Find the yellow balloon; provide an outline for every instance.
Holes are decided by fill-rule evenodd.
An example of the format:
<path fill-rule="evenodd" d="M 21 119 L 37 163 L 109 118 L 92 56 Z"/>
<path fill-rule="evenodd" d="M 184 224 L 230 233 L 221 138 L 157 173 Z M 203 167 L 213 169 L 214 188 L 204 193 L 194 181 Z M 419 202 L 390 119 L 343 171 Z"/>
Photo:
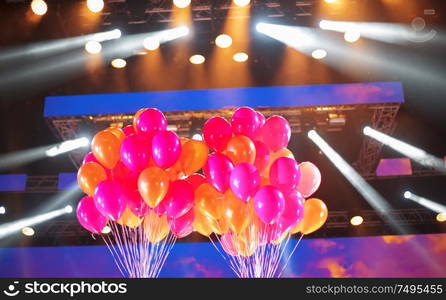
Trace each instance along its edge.
<path fill-rule="evenodd" d="M 211 224 L 216 221 L 201 213 L 199 209 L 195 207 L 194 210 L 194 220 L 192 225 L 195 231 L 196 231 L 205 236 L 209 236 L 213 231 Z"/>
<path fill-rule="evenodd" d="M 159 217 L 152 209 L 144 218 L 143 227 L 145 235 L 151 243 L 157 243 L 164 239 L 168 234 L 170 230 L 166 215 Z"/>
<path fill-rule="evenodd" d="M 123 226 L 125 225 L 126 226 L 131 228 L 135 228 L 139 226 L 142 223 L 143 219 L 141 218 L 139 218 L 131 212 L 131 210 L 127 207 L 124 212 L 120 219 L 117 220 L 117 223 Z"/>
<path fill-rule="evenodd" d="M 284 232 L 277 240 L 273 241 L 272 240 L 272 244 L 277 245 L 279 244 L 287 237 L 288 233 L 289 232 Z"/>
<path fill-rule="evenodd" d="M 245 241 L 236 236 L 233 236 L 233 240 L 235 248 L 238 254 L 244 257 L 249 257 L 253 255 L 257 247 L 256 243 L 246 242 Z"/>
<path fill-rule="evenodd" d="M 229 230 L 229 227 L 224 218 L 221 218 L 212 223 L 210 223 L 210 225 L 212 229 L 215 234 L 222 235 L 226 234 Z"/>
<path fill-rule="evenodd" d="M 322 227 L 325 223 L 328 217 L 328 210 L 326 204 L 321 200 L 316 198 L 312 198 L 306 200 L 304 204 L 304 216 L 301 222 L 301 232 L 306 235 L 311 233 L 317 230 Z"/>

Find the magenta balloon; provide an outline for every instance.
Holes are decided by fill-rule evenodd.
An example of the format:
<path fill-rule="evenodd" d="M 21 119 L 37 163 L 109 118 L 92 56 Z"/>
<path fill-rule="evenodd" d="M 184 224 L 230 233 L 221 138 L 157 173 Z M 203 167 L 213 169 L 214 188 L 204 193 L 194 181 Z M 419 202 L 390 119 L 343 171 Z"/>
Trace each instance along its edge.
<path fill-rule="evenodd" d="M 203 136 L 204 140 L 210 149 L 217 152 L 221 152 L 226 149 L 227 144 L 232 136 L 232 129 L 230 123 L 225 119 L 221 117 L 212 117 L 204 124 L 203 131 Z"/>
<path fill-rule="evenodd" d="M 280 157 L 275 160 L 271 166 L 269 174 L 270 183 L 274 186 L 287 193 L 298 186 L 301 175 L 300 170 L 298 164 L 294 159 L 287 157 Z"/>
<path fill-rule="evenodd" d="M 261 134 L 262 140 L 268 147 L 271 151 L 275 152 L 282 149 L 287 147 L 291 136 L 291 129 L 289 124 L 287 120 L 281 116 L 276 115 L 267 119 L 261 130 Z"/>
<path fill-rule="evenodd" d="M 230 175 L 230 186 L 235 196 L 237 196 L 241 201 L 248 202 L 250 198 L 254 196 L 257 190 L 260 185 L 260 176 L 258 171 L 254 165 L 247 163 L 242 163 L 236 166 L 235 166 Z"/>
<path fill-rule="evenodd" d="M 279 218 L 277 222 L 278 227 L 280 228 L 283 233 L 293 228 L 299 224 L 303 217 L 304 211 L 304 204 L 305 200 L 301 193 L 296 190 L 292 190 L 290 193 L 285 196 L 285 207 L 283 212 Z"/>
<path fill-rule="evenodd" d="M 272 242 L 278 239 L 282 234 L 283 233 L 277 224 L 269 224 L 261 223 L 259 230 L 259 245 L 264 245 Z"/>
<path fill-rule="evenodd" d="M 101 165 L 102 166 L 98 160 L 97 160 L 92 152 L 89 152 L 84 158 L 82 162 L 82 166 L 83 165 L 88 162 L 95 162 Z"/>
<path fill-rule="evenodd" d="M 266 120 L 265 116 L 260 112 L 256 111 L 258 112 L 256 112 L 259 120 L 259 128 L 265 124 Z"/>
<path fill-rule="evenodd" d="M 257 130 L 261 127 L 261 121 L 257 112 L 252 109 L 248 107 L 241 107 L 235 111 L 231 119 L 231 123 L 232 129 L 234 134 L 239 135 L 244 135 L 252 139 L 256 137 Z"/>
<path fill-rule="evenodd" d="M 194 220 L 194 210 L 190 209 L 188 212 L 181 216 L 177 218 L 169 218 L 169 225 L 172 232 L 177 238 L 182 238 L 190 234 L 193 230 L 192 224 Z"/>
<path fill-rule="evenodd" d="M 233 242 L 233 238 L 232 233 L 228 232 L 229 233 L 226 233 L 220 237 L 220 242 L 223 249 L 226 253 L 232 256 L 237 256 L 238 254 L 235 246 Z"/>
<path fill-rule="evenodd" d="M 94 200 L 96 207 L 99 211 L 103 215 L 112 220 L 116 222 L 119 218 L 120 219 L 126 207 L 125 199 L 122 194 L 121 188 L 117 182 L 110 180 L 106 180 L 99 183 L 96 189 L 94 196 Z"/>
<path fill-rule="evenodd" d="M 319 170 L 313 163 L 309 162 L 303 162 L 298 165 L 301 171 L 301 177 L 297 188 L 302 194 L 305 198 L 309 197 L 316 192 L 319 187 L 321 183 L 321 174 Z"/>
<path fill-rule="evenodd" d="M 166 201 L 166 210 L 168 218 L 178 218 L 186 213 L 193 207 L 194 201 L 194 191 L 192 185 L 185 180 L 176 180 L 170 183 L 169 188 L 164 200 Z"/>
<path fill-rule="evenodd" d="M 266 166 L 267 166 L 270 158 L 270 153 L 268 148 L 263 142 L 259 141 L 255 141 L 254 143 L 256 150 L 256 156 L 255 160 L 254 165 L 260 173 Z"/>
<path fill-rule="evenodd" d="M 206 177 L 208 182 L 218 191 L 223 194 L 229 187 L 229 183 L 230 175 L 234 167 L 232 163 L 227 156 L 220 153 L 215 153 L 210 155 L 203 169 L 203 172 Z"/>
<path fill-rule="evenodd" d="M 178 137 L 174 132 L 170 131 L 164 131 L 158 133 L 153 137 L 152 142 L 152 154 L 155 164 L 159 167 L 164 169 L 170 167 L 175 164 L 179 157 L 181 153 L 181 143 Z"/>
<path fill-rule="evenodd" d="M 153 131 L 165 131 L 167 128 L 167 120 L 162 112 L 154 108 L 150 108 L 145 110 L 140 114 L 136 120 L 135 124 L 137 133 L 149 133 Z"/>
<path fill-rule="evenodd" d="M 153 210 L 154 210 L 154 212 L 160 216 L 162 216 L 167 214 L 167 201 L 165 197 Z"/>
<path fill-rule="evenodd" d="M 151 157 L 151 142 L 148 136 L 144 135 L 128 135 L 124 140 L 121 146 L 120 157 L 123 164 L 129 169 L 134 172 L 139 172 L 145 169 L 149 164 Z"/>
<path fill-rule="evenodd" d="M 284 209 L 285 201 L 284 196 L 280 190 L 273 186 L 268 185 L 259 189 L 255 196 L 254 201 L 254 205 L 255 211 L 257 215 L 261 221 L 267 224 L 272 224 L 279 218 L 282 213 Z"/>
<path fill-rule="evenodd" d="M 130 125 L 126 126 L 122 129 L 125 135 L 128 136 L 133 134 L 137 134 L 136 133 L 135 129 L 133 125 Z"/>
<path fill-rule="evenodd" d="M 107 222 L 107 218 L 100 213 L 95 206 L 94 199 L 91 197 L 85 196 L 87 197 L 82 198 L 79 203 L 76 212 L 78 221 L 84 228 L 93 233 L 99 234 L 105 226 Z"/>
<path fill-rule="evenodd" d="M 134 173 L 127 176 L 121 183 L 120 181 L 122 195 L 124 200 L 128 207 L 137 217 L 141 218 L 148 214 L 150 209 L 146 203 L 141 196 L 138 190 L 137 183 L 138 174 Z"/>

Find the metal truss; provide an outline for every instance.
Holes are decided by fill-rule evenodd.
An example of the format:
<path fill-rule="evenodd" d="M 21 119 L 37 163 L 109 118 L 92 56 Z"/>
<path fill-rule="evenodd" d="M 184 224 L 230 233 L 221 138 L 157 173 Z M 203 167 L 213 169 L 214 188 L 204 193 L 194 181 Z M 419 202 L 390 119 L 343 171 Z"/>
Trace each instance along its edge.
<path fill-rule="evenodd" d="M 25 191 L 23 192 L 32 193 L 48 193 L 57 192 L 58 190 L 58 176 L 56 175 L 50 175 L 48 176 L 27 176 L 26 187 Z"/>

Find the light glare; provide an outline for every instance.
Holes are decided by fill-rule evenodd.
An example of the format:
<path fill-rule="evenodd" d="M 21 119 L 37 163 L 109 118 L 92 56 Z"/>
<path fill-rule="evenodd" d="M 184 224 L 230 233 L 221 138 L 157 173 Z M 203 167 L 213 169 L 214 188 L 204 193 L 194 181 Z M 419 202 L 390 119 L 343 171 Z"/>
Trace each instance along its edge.
<path fill-rule="evenodd" d="M 404 198 L 409 199 L 410 199 L 412 194 L 411 193 L 410 191 L 406 191 L 405 193 L 404 191 Z"/>
<path fill-rule="evenodd" d="M 359 40 L 360 36 L 360 32 L 356 30 L 349 30 L 344 33 L 344 37 L 345 41 L 350 42 L 348 43 L 353 43 Z"/>
<path fill-rule="evenodd" d="M 247 6 L 250 2 L 250 0 L 233 0 L 234 4 L 240 7 L 242 7 Z"/>
<path fill-rule="evenodd" d="M 2 215 L 6 213 L 6 210 L 4 206 L 0 206 L 0 214 L 2 214 Z"/>
<path fill-rule="evenodd" d="M 248 54 L 247 54 L 243 52 L 240 52 L 233 55 L 233 57 L 234 61 L 239 62 L 244 62 L 248 60 Z"/>
<path fill-rule="evenodd" d="M 85 45 L 85 49 L 88 53 L 92 54 L 96 54 L 100 53 L 102 49 L 102 45 L 99 42 L 95 41 L 88 41 Z"/>
<path fill-rule="evenodd" d="M 191 62 L 189 63 L 196 64 L 201 64 L 205 62 L 205 57 L 201 55 L 197 54 L 196 55 L 192 55 L 189 60 Z"/>
<path fill-rule="evenodd" d="M 221 34 L 219 35 L 218 35 L 215 41 L 216 45 L 221 48 L 227 48 L 231 46 L 232 44 L 232 39 L 229 35 L 225 34 Z"/>
<path fill-rule="evenodd" d="M 23 235 L 28 236 L 33 236 L 35 233 L 34 229 L 30 227 L 25 227 L 21 230 Z"/>
<path fill-rule="evenodd" d="M 111 61 L 111 65 L 115 68 L 121 69 L 119 68 L 124 68 L 126 65 L 127 64 L 125 60 L 120 58 L 116 58 Z"/>
<path fill-rule="evenodd" d="M 203 141 L 203 136 L 201 134 L 197 133 L 195 133 L 192 137 L 193 140 L 202 141 Z"/>
<path fill-rule="evenodd" d="M 108 40 L 119 39 L 122 35 L 122 33 L 120 29 L 114 29 L 114 30 L 103 32 L 97 33 L 92 36 L 92 40 L 99 42 L 102 42 Z"/>
<path fill-rule="evenodd" d="M 71 151 L 79 148 L 88 146 L 89 144 L 89 139 L 85 137 L 84 137 L 76 139 L 65 141 L 58 145 L 47 150 L 46 153 L 47 156 L 52 157 L 59 155 L 63 153 Z"/>
<path fill-rule="evenodd" d="M 155 38 L 151 37 L 148 37 L 143 40 L 143 44 L 144 48 L 148 50 L 153 51 L 159 48 L 160 44 L 159 40 Z"/>
<path fill-rule="evenodd" d="M 109 234 L 111 232 L 111 228 L 107 225 L 102 229 L 101 233 L 104 234 Z"/>
<path fill-rule="evenodd" d="M 174 5 L 179 8 L 184 8 L 190 5 L 191 1 L 192 0 L 173 0 Z"/>
<path fill-rule="evenodd" d="M 350 223 L 354 226 L 358 226 L 362 224 L 363 222 L 363 217 L 359 216 L 355 216 L 351 218 Z"/>
<path fill-rule="evenodd" d="M 423 197 L 417 195 L 411 192 L 404 192 L 404 197 L 413 201 L 421 205 L 422 206 L 431 210 L 438 213 L 442 213 L 446 212 L 446 206 Z"/>
<path fill-rule="evenodd" d="M 316 59 L 322 59 L 326 57 L 327 53 L 324 49 L 317 49 L 312 52 L 312 57 Z"/>
<path fill-rule="evenodd" d="M 90 11 L 96 13 L 101 11 L 104 7 L 104 1 L 102 0 L 87 0 L 87 6 Z"/>
<path fill-rule="evenodd" d="M 46 14 L 47 10 L 48 10 L 47 3 L 43 0 L 33 0 L 31 3 L 31 8 L 34 13 L 41 16 L 45 14 Z"/>
<path fill-rule="evenodd" d="M 446 212 L 442 212 L 442 213 L 437 214 L 436 219 L 438 222 L 442 222 L 446 221 Z"/>

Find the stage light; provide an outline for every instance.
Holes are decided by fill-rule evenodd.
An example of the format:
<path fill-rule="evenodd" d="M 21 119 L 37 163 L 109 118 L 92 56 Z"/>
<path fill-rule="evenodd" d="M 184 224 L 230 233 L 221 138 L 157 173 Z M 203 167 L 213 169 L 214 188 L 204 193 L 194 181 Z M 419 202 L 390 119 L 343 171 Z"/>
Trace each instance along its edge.
<path fill-rule="evenodd" d="M 23 227 L 21 231 L 23 235 L 28 236 L 33 236 L 35 233 L 34 229 L 30 227 Z"/>
<path fill-rule="evenodd" d="M 334 3 L 338 0 L 323 0 L 327 3 Z"/>
<path fill-rule="evenodd" d="M 364 220 L 363 221 L 363 217 L 359 216 L 355 216 L 351 218 L 350 223 L 354 226 L 358 226 L 362 224 Z"/>
<path fill-rule="evenodd" d="M 124 59 L 120 58 L 116 58 L 111 61 L 111 65 L 115 68 L 119 68 L 117 69 L 124 68 L 127 64 L 127 63 Z"/>
<path fill-rule="evenodd" d="M 179 8 L 184 8 L 190 5 L 191 1 L 192 0 L 173 0 L 174 5 Z"/>
<path fill-rule="evenodd" d="M 31 4 L 31 8 L 34 13 L 41 16 L 45 14 L 46 14 L 47 10 L 48 10 L 47 3 L 43 0 L 32 0 Z"/>
<path fill-rule="evenodd" d="M 192 55 L 189 60 L 191 62 L 189 63 L 196 64 L 201 64 L 205 62 L 205 57 L 201 55 L 195 54 L 197 55 Z"/>
<path fill-rule="evenodd" d="M 266 35 L 287 45 L 305 53 L 310 54 L 313 49 L 315 48 L 317 39 L 315 34 L 314 29 L 305 27 L 270 24 L 261 22 L 256 25 L 257 31 Z"/>
<path fill-rule="evenodd" d="M 19 220 L 0 225 L 0 239 L 13 233 L 22 230 L 23 228 L 32 226 L 38 224 L 42 223 L 68 213 L 68 211 L 66 207 L 59 209 L 45 213 L 32 217 Z"/>
<path fill-rule="evenodd" d="M 323 49 L 317 49 L 312 52 L 312 57 L 316 59 L 322 59 L 327 56 L 327 52 Z"/>
<path fill-rule="evenodd" d="M 96 33 L 91 37 L 91 40 L 98 41 L 96 42 L 101 42 L 109 40 L 117 39 L 121 38 L 122 34 L 121 30 L 119 29 L 112 29 L 114 30 L 104 32 Z"/>
<path fill-rule="evenodd" d="M 6 213 L 6 208 L 4 206 L 0 206 L 0 214 L 2 215 Z"/>
<path fill-rule="evenodd" d="M 144 48 L 148 50 L 153 51 L 159 48 L 160 44 L 159 40 L 155 38 L 151 37 L 148 37 L 143 40 L 143 44 Z"/>
<path fill-rule="evenodd" d="M 100 12 L 104 7 L 104 1 L 102 0 L 87 0 L 87 6 L 89 10 L 95 13 Z"/>
<path fill-rule="evenodd" d="M 240 7 L 243 7 L 249 5 L 250 1 L 251 0 L 233 0 L 234 4 Z"/>
<path fill-rule="evenodd" d="M 348 43 L 353 43 L 359 40 L 360 36 L 360 32 L 356 30 L 349 30 L 344 33 L 344 37 L 345 41 L 350 42 Z"/>
<path fill-rule="evenodd" d="M 379 212 L 384 213 L 388 212 L 390 210 L 390 206 L 384 198 L 353 168 L 324 140 L 319 135 L 315 130 L 310 130 L 308 133 L 308 137 L 315 143 L 324 154 L 342 174 L 353 186 L 367 201 L 373 208 Z"/>
<path fill-rule="evenodd" d="M 446 221 L 446 212 L 441 212 L 443 213 L 438 213 L 436 217 L 436 219 L 438 222 L 442 222 Z"/>
<path fill-rule="evenodd" d="M 111 228 L 107 225 L 102 229 L 101 233 L 104 234 L 109 234 L 111 232 Z"/>
<path fill-rule="evenodd" d="M 195 133 L 194 135 L 193 133 L 192 139 L 195 140 L 199 141 L 203 141 L 203 136 L 201 134 L 197 133 Z"/>
<path fill-rule="evenodd" d="M 438 213 L 442 213 L 446 212 L 446 206 L 428 199 L 417 195 L 412 192 L 408 191 L 407 191 L 403 194 L 404 198 L 409 199 L 421 205 L 422 206 L 431 210 Z"/>
<path fill-rule="evenodd" d="M 73 207 L 71 205 L 67 205 L 66 207 L 65 205 L 65 212 L 68 214 L 73 212 Z"/>
<path fill-rule="evenodd" d="M 248 54 L 247 54 L 243 52 L 240 52 L 233 55 L 233 57 L 234 61 L 239 62 L 244 62 L 248 60 Z"/>
<path fill-rule="evenodd" d="M 89 139 L 85 137 L 84 137 L 76 139 L 65 141 L 58 145 L 51 148 L 46 151 L 46 155 L 50 157 L 53 157 L 61 154 L 67 152 L 83 147 L 85 147 L 89 145 Z"/>
<path fill-rule="evenodd" d="M 396 139 L 390 136 L 380 132 L 366 125 L 363 130 L 364 134 L 388 146 L 398 152 L 422 165 L 433 168 L 437 169 L 441 172 L 446 173 L 446 169 L 445 162 L 441 159 L 430 154 L 423 150 Z"/>
<path fill-rule="evenodd" d="M 92 54 L 96 54 L 100 53 L 102 49 L 102 45 L 99 42 L 95 41 L 88 41 L 85 45 L 85 49 L 88 53 Z"/>
<path fill-rule="evenodd" d="M 229 35 L 225 34 L 221 34 L 217 36 L 215 40 L 216 45 L 221 48 L 227 48 L 231 46 L 232 44 L 232 39 Z"/>

